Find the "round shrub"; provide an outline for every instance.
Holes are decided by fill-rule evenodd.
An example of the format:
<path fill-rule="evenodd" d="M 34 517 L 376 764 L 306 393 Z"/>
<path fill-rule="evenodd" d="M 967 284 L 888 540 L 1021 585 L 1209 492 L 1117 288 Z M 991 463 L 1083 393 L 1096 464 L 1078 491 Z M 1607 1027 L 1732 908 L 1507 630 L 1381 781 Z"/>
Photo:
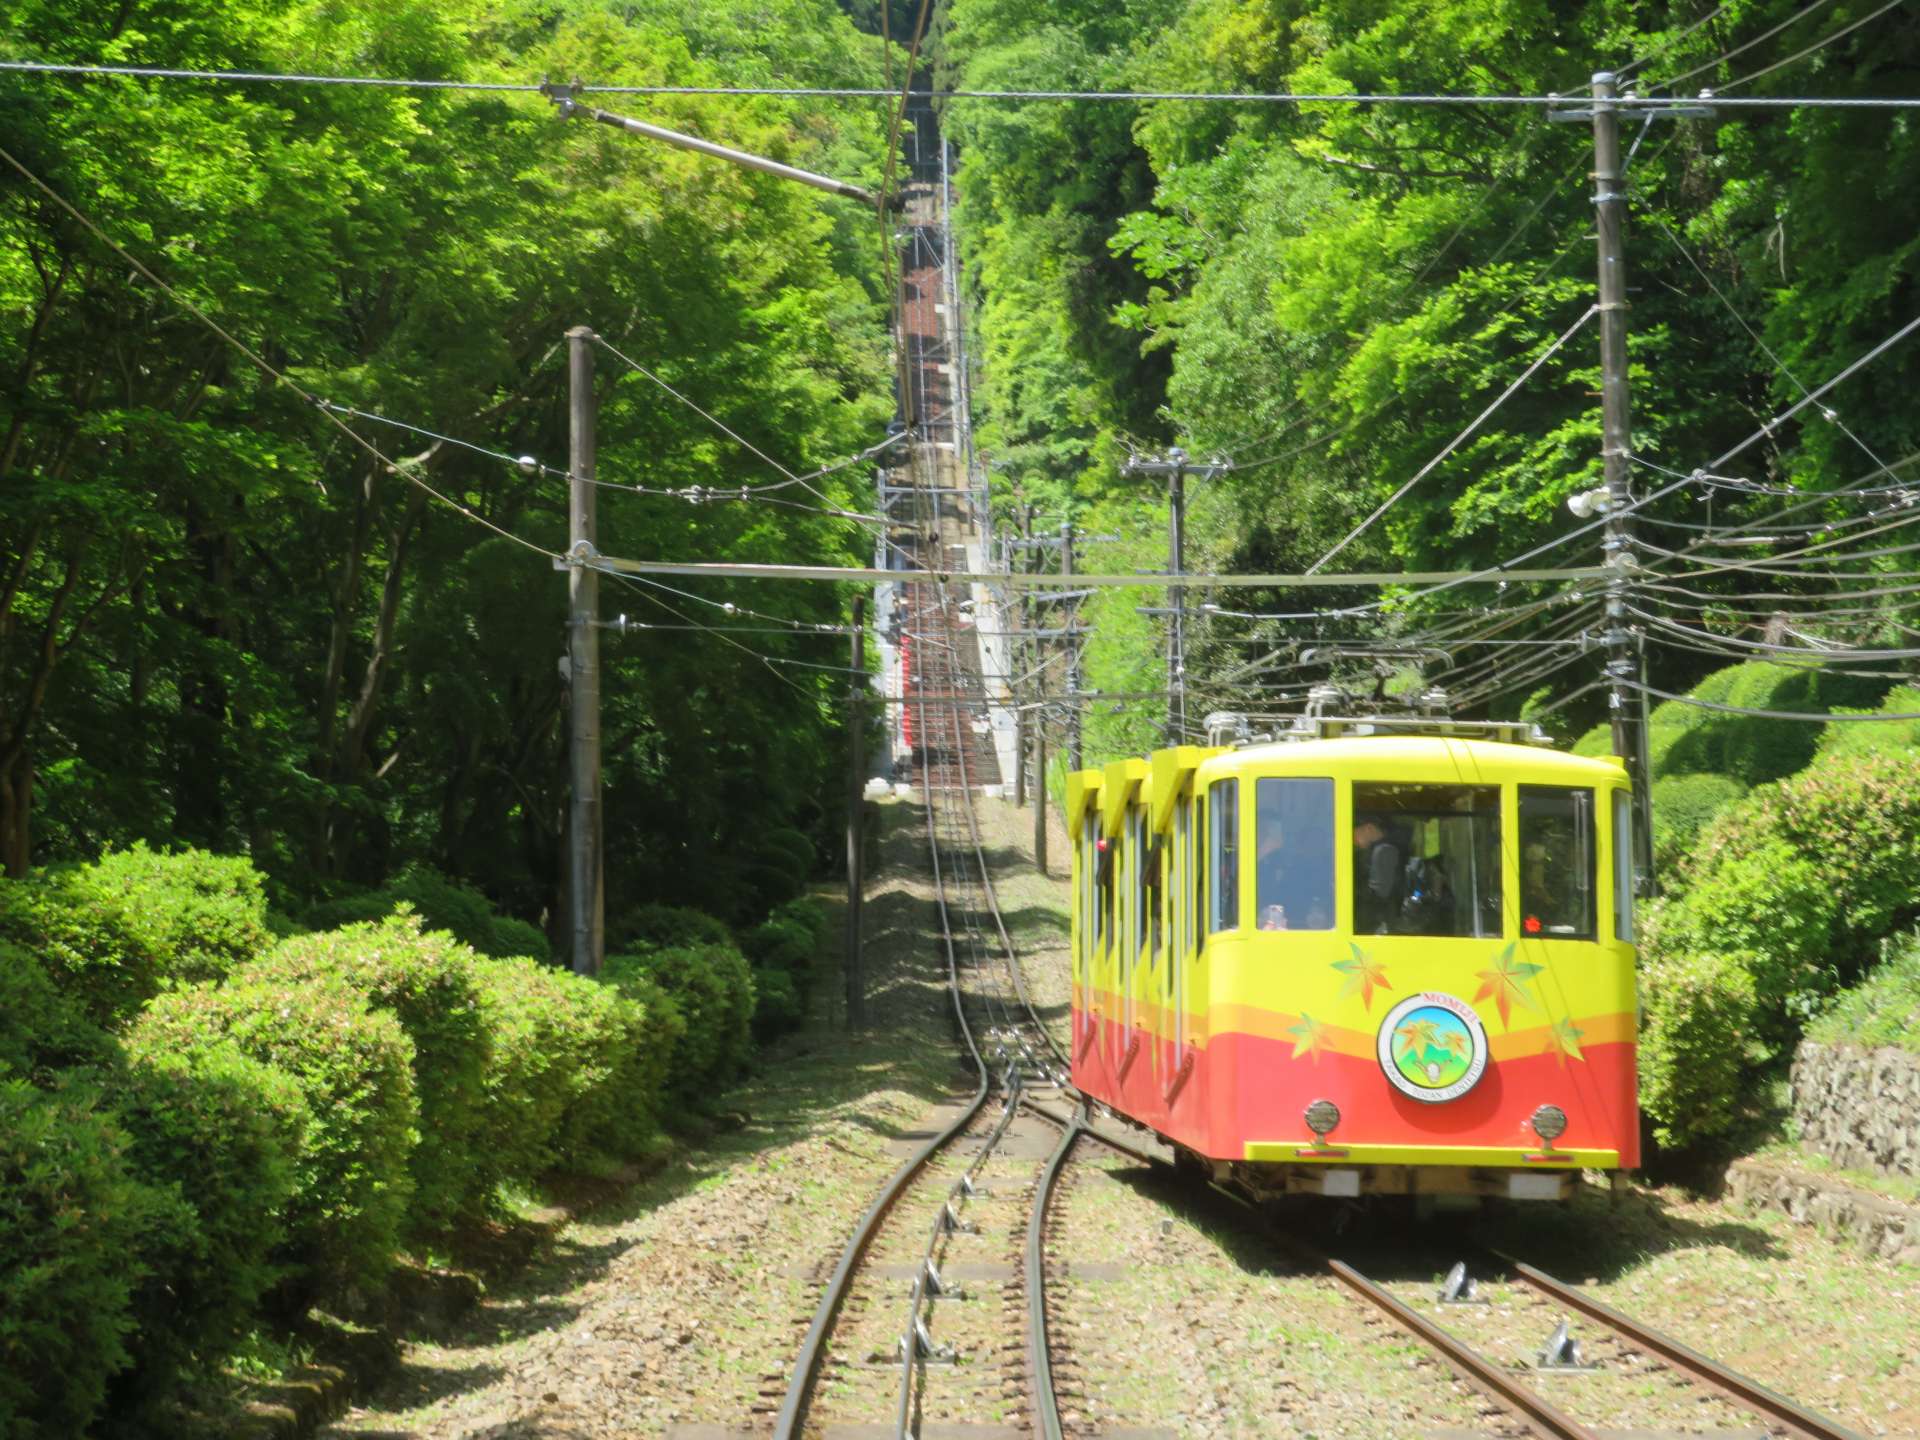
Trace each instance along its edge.
<path fill-rule="evenodd" d="M 457 883 L 428 866 L 414 864 L 385 886 L 324 901 L 309 908 L 302 918 L 307 930 L 325 930 L 384 920 L 404 905 L 419 915 L 429 929 L 445 931 L 483 955 L 506 956 L 521 954 L 545 957 L 551 949 L 543 933 L 519 920 L 497 915 L 487 897 L 480 891 Z"/>
<path fill-rule="evenodd" d="M 608 927 L 608 951 L 622 953 L 639 949 L 708 944 L 730 945 L 734 943 L 733 933 L 724 921 L 697 909 L 659 904 L 646 904 L 629 909 Z"/>
<path fill-rule="evenodd" d="M 137 1012 L 142 1004 L 168 986 L 216 978 L 261 952 L 271 940 L 260 878 L 245 859 L 189 850 L 171 854 L 138 847 L 89 865 L 51 868 L 22 881 L 0 882 L 0 935 L 39 957 L 56 980 L 97 1023 L 113 1029 Z"/>
<path fill-rule="evenodd" d="M 1758 1011 L 1750 972 L 1739 960 L 1712 950 L 1659 955 L 1643 963 L 1641 973 L 1640 1100 L 1662 1145 L 1688 1145 L 1725 1134 L 1739 1123 L 1753 1056 L 1752 1028 Z"/>
<path fill-rule="evenodd" d="M 813 932 L 797 919 L 773 918 L 746 932 L 742 937 L 741 948 L 756 971 L 770 969 L 784 972 L 797 981 L 811 971 L 817 944 Z"/>
<path fill-rule="evenodd" d="M 621 1083 L 623 1089 L 636 1097 L 644 1097 L 646 1113 L 654 1122 L 660 1118 L 687 1030 L 687 1022 L 674 998 L 649 975 L 615 957 L 602 969 L 602 980 L 613 985 L 636 1009 L 629 1013 L 635 1044 L 627 1076 Z M 650 1141 L 654 1126 L 637 1138 Z"/>
<path fill-rule="evenodd" d="M 776 907 L 771 916 L 772 920 L 797 923 L 802 926 L 812 935 L 816 949 L 826 941 L 831 923 L 831 916 L 826 906 L 814 896 L 801 896 Z"/>
<path fill-rule="evenodd" d="M 128 1298 L 140 1278 L 140 1236 L 165 1216 L 165 1201 L 128 1172 L 125 1134 L 101 1109 L 98 1088 L 77 1081 L 46 1092 L 19 1078 L 0 1077 L 0 1434 L 25 1440 L 60 1440 L 83 1434 L 101 1405 L 110 1376 L 127 1362 L 126 1338 L 133 1325 Z"/>
<path fill-rule="evenodd" d="M 791 975 L 779 969 L 754 968 L 753 979 L 756 995 L 756 1008 L 753 1021 L 753 1033 L 757 1041 L 765 1043 L 798 1028 L 804 1017 L 804 1006 L 798 989 Z"/>
<path fill-rule="evenodd" d="M 418 1138 L 412 1043 L 395 1016 L 370 1009 L 363 997 L 343 982 L 283 985 L 241 983 L 184 989 L 156 999 L 140 1022 L 142 1042 L 161 1049 L 189 1049 L 221 1037 L 230 1038 L 245 1054 L 289 1074 L 298 1084 L 312 1115 L 295 1169 L 295 1187 L 286 1207 L 286 1257 L 294 1269 L 292 1302 L 378 1283 L 393 1261 L 413 1189 L 408 1161 Z"/>
<path fill-rule="evenodd" d="M 116 1113 L 130 1140 L 128 1155 L 136 1173 L 180 1203 L 165 1224 L 153 1226 L 141 1245 L 144 1272 L 131 1297 L 133 1364 L 112 1383 L 114 1413 L 143 1413 L 172 1392 L 184 1375 L 212 1371 L 251 1330 L 259 1303 L 279 1276 L 272 1257 L 282 1238 L 286 1209 L 295 1192 L 298 1164 L 313 1117 L 293 1077 L 247 1056 L 229 1039 L 174 1034 L 161 1039 L 154 1028 L 136 1021 L 128 1038 L 125 1067 L 115 1076 Z"/>
<path fill-rule="evenodd" d="M 419 918 L 405 908 L 387 920 L 291 938 L 235 978 L 264 987 L 339 982 L 347 984 L 377 1011 L 391 1012 L 412 1042 L 414 1090 L 424 1142 L 413 1149 L 409 1166 L 414 1192 L 407 1233 L 424 1238 L 444 1234 L 458 1219 L 481 1212 L 500 1174 L 480 1140 L 490 1042 L 474 970 L 475 953 L 443 932 L 422 932 Z"/>
<path fill-rule="evenodd" d="M 490 944 L 485 953 L 498 957 L 527 957 L 545 961 L 551 957 L 552 947 L 545 932 L 531 924 L 511 916 L 495 916 L 490 927 Z"/>
<path fill-rule="evenodd" d="M 107 1033 L 88 1019 L 77 1004 L 54 985 L 43 966 L 34 957 L 14 945 L 0 941 L 0 1075 L 10 1074 L 39 1083 L 49 1083 L 57 1071 L 78 1066 L 105 1066 L 114 1062 L 118 1051 Z"/>
<path fill-rule="evenodd" d="M 1663 873 L 1670 870 L 1711 820 L 1746 793 L 1748 788 L 1730 777 L 1713 774 L 1668 775 L 1655 781 L 1652 788 L 1653 831 L 1656 867 Z"/>
<path fill-rule="evenodd" d="M 264 951 L 272 942 L 263 878 L 246 857 L 217 855 L 191 849 L 175 852 L 154 851 L 142 844 L 125 851 L 111 852 L 83 871 L 95 896 L 109 897 L 129 914 L 139 917 L 161 956 L 165 984 L 184 984 L 219 979 Z"/>
<path fill-rule="evenodd" d="M 756 1005 L 752 974 L 744 955 L 729 945 L 698 945 L 646 951 L 607 959 L 604 971 L 614 978 L 633 972 L 649 978 L 672 998 L 685 1022 L 685 1034 L 676 1051 L 670 1088 L 684 1099 L 710 1093 L 712 1086 L 735 1076 L 751 1054 L 751 1027 Z"/>
<path fill-rule="evenodd" d="M 492 1039 L 492 1056 L 486 1078 L 487 1105 L 481 1134 L 511 1176 L 529 1179 L 549 1169 L 578 1165 L 595 1152 L 636 1153 L 656 1131 L 658 1089 L 648 1087 L 649 1063 L 642 1058 L 648 1018 L 641 1002 L 622 995 L 618 988 L 522 959 L 477 961 L 483 1007 Z"/>

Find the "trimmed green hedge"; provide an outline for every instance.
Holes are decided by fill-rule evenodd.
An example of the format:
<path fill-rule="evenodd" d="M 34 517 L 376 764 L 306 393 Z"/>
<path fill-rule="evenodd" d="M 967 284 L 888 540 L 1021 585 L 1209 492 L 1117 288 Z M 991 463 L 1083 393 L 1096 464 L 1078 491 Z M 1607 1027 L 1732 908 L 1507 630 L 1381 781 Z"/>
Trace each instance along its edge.
<path fill-rule="evenodd" d="M 1886 942 L 1881 959 L 1860 984 L 1840 994 L 1807 1029 L 1807 1037 L 1823 1044 L 1864 1048 L 1896 1047 L 1920 1053 L 1920 931 Z"/>
<path fill-rule="evenodd" d="M 57 987 L 37 958 L 16 946 L 0 941 L 0 1076 L 10 1072 L 24 1079 L 46 1082 L 59 1070 L 79 1066 L 105 1066 L 114 1063 L 118 1052 L 109 1035 L 85 1016 L 77 1003 Z"/>
<path fill-rule="evenodd" d="M 291 938 L 237 975 L 235 980 L 269 989 L 315 983 L 345 982 L 375 1010 L 392 1012 L 413 1044 L 412 1072 L 423 1143 L 413 1149 L 409 1165 L 414 1191 L 406 1233 L 429 1238 L 446 1233 L 458 1220 L 484 1212 L 501 1172 L 480 1136 L 487 1099 L 486 1080 L 492 1049 L 471 949 L 444 932 L 423 932 L 419 918 L 406 908 L 384 921 Z"/>
<path fill-rule="evenodd" d="M 751 1054 L 755 996 L 752 972 L 744 956 L 731 946 L 713 944 L 652 950 L 607 958 L 603 977 L 620 987 L 636 975 L 651 981 L 673 1000 L 685 1025 L 672 1070 L 670 1088 L 681 1100 L 701 1097 L 739 1072 Z"/>
<path fill-rule="evenodd" d="M 84 1433 L 102 1403 L 110 1377 L 127 1363 L 131 1294 L 143 1276 L 139 1259 L 142 1235 L 169 1215 L 165 1200 L 132 1176 L 125 1161 L 126 1135 L 103 1109 L 98 1085 L 77 1082 L 46 1092 L 19 1078 L 0 1077 L 0 1435 L 28 1440 L 64 1440 Z"/>
<path fill-rule="evenodd" d="M 152 1032 L 130 1039 L 126 1065 L 114 1081 L 116 1112 L 131 1141 L 127 1153 L 134 1171 L 172 1201 L 165 1219 L 151 1226 L 141 1245 L 142 1276 L 132 1295 L 132 1365 L 112 1381 L 114 1413 L 144 1412 L 171 1394 L 185 1375 L 208 1372 L 226 1358 L 254 1327 L 259 1305 L 279 1276 L 274 1256 L 283 1236 L 284 1214 L 299 1182 L 296 1167 L 314 1118 L 294 1078 L 247 1056 L 231 1040 L 173 1034 L 160 1044 Z"/>
<path fill-rule="evenodd" d="M 1748 793 L 1748 787 L 1730 777 L 1713 774 L 1683 774 L 1665 776 L 1655 780 L 1651 790 L 1655 868 L 1662 874 L 1672 870 L 1706 827 L 1717 816 Z"/>
<path fill-rule="evenodd" d="M 647 949 L 709 944 L 730 945 L 735 944 L 733 932 L 723 920 L 697 909 L 660 904 L 645 904 L 628 909 L 606 928 L 609 953 L 623 954 Z"/>
<path fill-rule="evenodd" d="M 412 1042 L 395 1016 L 370 1009 L 362 996 L 343 982 L 286 985 L 236 983 L 183 989 L 155 1000 L 132 1030 L 134 1044 L 156 1050 L 197 1048 L 221 1037 L 231 1038 L 246 1055 L 282 1070 L 298 1082 L 312 1115 L 298 1159 L 294 1192 L 286 1207 L 287 1257 L 295 1269 L 292 1301 L 379 1283 L 397 1251 L 413 1188 L 408 1162 L 418 1137 Z"/>
<path fill-rule="evenodd" d="M 1738 1125 L 1768 1073 L 1789 1051 L 1800 1030 L 1828 999 L 1868 969 L 1883 937 L 1920 913 L 1920 768 L 1902 755 L 1835 753 L 1791 779 L 1761 787 L 1716 818 L 1683 860 L 1672 895 L 1648 907 L 1642 942 L 1641 1101 L 1663 1143 L 1683 1144 L 1726 1133 Z"/>
<path fill-rule="evenodd" d="M 114 1028 L 132 1016 L 147 1000 L 169 986 L 218 978 L 262 952 L 272 942 L 260 876 L 244 858 L 216 856 L 192 849 L 172 854 L 139 847 L 107 856 L 95 864 L 48 869 L 21 881 L 0 881 L 0 936 L 33 953 L 97 1023 Z"/>
<path fill-rule="evenodd" d="M 641 991 L 632 992 L 521 959 L 475 961 L 482 1005 L 494 1044 L 486 1079 L 487 1106 L 481 1135 L 508 1175 L 529 1180 L 552 1168 L 587 1161 L 597 1152 L 627 1155 L 643 1153 L 658 1133 L 660 1089 L 674 1055 L 677 1017 L 669 1004 L 648 1005 Z"/>
<path fill-rule="evenodd" d="M 384 920 L 403 906 L 411 907 L 431 929 L 445 931 L 483 955 L 505 957 L 524 955 L 545 960 L 552 952 L 543 932 L 521 920 L 497 914 L 488 898 L 478 890 L 457 883 L 429 867 L 415 864 L 383 887 L 322 902 L 310 908 L 301 919 L 308 930 L 321 931 Z"/>
<path fill-rule="evenodd" d="M 1798 772 L 1814 758 L 1821 728 L 1802 722 L 1724 713 L 1669 700 L 1653 708 L 1650 718 L 1649 746 L 1653 777 L 1706 774 L 1721 775 L 1746 788 L 1778 780 Z M 1739 707 L 1803 713 L 1823 713 L 1846 707 L 1873 706 L 1884 692 L 1886 682 L 1834 674 L 1813 667 L 1756 661 L 1731 665 L 1704 678 L 1688 693 L 1695 699 Z M 1587 732 L 1574 747 L 1579 755 L 1611 754 L 1610 729 L 1604 722 Z"/>

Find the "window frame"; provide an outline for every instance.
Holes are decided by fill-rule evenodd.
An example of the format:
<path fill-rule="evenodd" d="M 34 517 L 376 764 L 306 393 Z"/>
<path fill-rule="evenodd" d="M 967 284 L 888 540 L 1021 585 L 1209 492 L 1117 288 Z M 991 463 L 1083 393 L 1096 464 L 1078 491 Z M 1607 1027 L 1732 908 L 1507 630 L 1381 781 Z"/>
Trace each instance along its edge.
<path fill-rule="evenodd" d="M 1597 795 L 1593 786 L 1531 783 L 1515 784 L 1516 843 L 1515 852 L 1519 865 L 1519 887 L 1516 891 L 1522 938 L 1590 943 L 1599 939 Z M 1574 803 L 1574 820 L 1578 828 L 1584 811 L 1584 830 L 1585 876 L 1575 875 L 1576 884 L 1583 877 L 1586 902 L 1584 927 L 1571 933 L 1543 929 L 1529 933 L 1525 926 L 1526 910 L 1525 873 L 1528 826 L 1527 801 L 1530 793 L 1572 796 Z"/>
<path fill-rule="evenodd" d="M 1483 819 L 1493 825 L 1493 862 L 1489 871 L 1497 894 L 1499 921 L 1489 929 L 1480 908 L 1486 885 L 1471 897 L 1472 930 L 1457 934 L 1394 929 L 1392 916 L 1385 931 L 1362 930 L 1360 923 L 1360 902 L 1365 881 L 1359 851 L 1346 845 L 1343 865 L 1349 879 L 1343 928 L 1356 937 L 1366 935 L 1427 940 L 1469 940 L 1480 944 L 1492 939 L 1513 940 L 1516 914 L 1508 870 L 1515 867 L 1517 856 L 1508 849 L 1509 830 L 1506 811 L 1515 788 L 1512 781 L 1394 780 L 1372 777 L 1352 779 L 1345 784 L 1347 807 L 1344 828 L 1349 831 L 1377 815 L 1395 813 L 1362 804 L 1362 791 L 1379 789 L 1490 792 L 1491 804 L 1465 812 L 1426 810 L 1408 812 L 1421 819 Z M 1402 879 L 1412 853 L 1401 855 Z"/>
<path fill-rule="evenodd" d="M 1326 819 L 1328 842 L 1326 858 L 1326 896 L 1330 919 L 1325 926 L 1316 927 L 1294 924 L 1291 916 L 1285 932 L 1259 930 L 1261 934 L 1301 932 L 1308 934 L 1328 934 L 1342 929 L 1339 908 L 1338 882 L 1340 825 L 1338 816 L 1340 784 L 1333 776 L 1284 774 L 1254 776 L 1254 800 L 1252 822 L 1252 852 L 1254 863 L 1252 907 L 1254 929 L 1258 930 L 1262 903 L 1258 858 L 1260 838 L 1259 818 L 1261 788 L 1269 784 L 1304 783 L 1324 785 L 1326 789 Z"/>
<path fill-rule="evenodd" d="M 1617 942 L 1631 945 L 1635 944 L 1633 835 L 1634 809 L 1632 792 L 1624 786 L 1612 789 L 1612 856 L 1614 937 Z"/>
<path fill-rule="evenodd" d="M 1240 867 L 1242 858 L 1238 777 L 1230 777 L 1215 782 L 1210 788 L 1210 838 L 1213 842 L 1207 882 L 1207 923 L 1209 935 L 1230 933 L 1240 928 Z"/>

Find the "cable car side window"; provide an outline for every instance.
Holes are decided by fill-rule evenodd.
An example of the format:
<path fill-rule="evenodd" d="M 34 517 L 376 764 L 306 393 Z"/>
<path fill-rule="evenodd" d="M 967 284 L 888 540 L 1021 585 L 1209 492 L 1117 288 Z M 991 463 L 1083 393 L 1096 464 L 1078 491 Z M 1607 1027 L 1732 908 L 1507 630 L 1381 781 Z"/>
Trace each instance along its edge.
<path fill-rule="evenodd" d="M 1239 924 L 1238 815 L 1238 780 L 1225 780 L 1212 787 L 1210 810 L 1211 827 L 1209 933 L 1216 933 L 1237 928 Z"/>
<path fill-rule="evenodd" d="M 1496 786 L 1355 783 L 1353 790 L 1354 933 L 1495 938 L 1502 933 L 1501 889 L 1500 788 Z"/>
<path fill-rule="evenodd" d="M 1522 935 L 1529 937 L 1587 940 L 1596 939 L 1596 841 L 1594 823 L 1594 793 L 1591 789 L 1521 785 L 1518 794 Z"/>
<path fill-rule="evenodd" d="M 1331 930 L 1334 926 L 1334 792 L 1332 779 L 1302 778 L 1260 778 L 1256 784 L 1256 882 L 1255 915 L 1260 930 Z"/>
<path fill-rule="evenodd" d="M 1632 799 L 1629 791 L 1617 789 L 1613 792 L 1614 932 L 1616 940 L 1630 944 L 1634 942 L 1634 885 L 1633 866 Z"/>

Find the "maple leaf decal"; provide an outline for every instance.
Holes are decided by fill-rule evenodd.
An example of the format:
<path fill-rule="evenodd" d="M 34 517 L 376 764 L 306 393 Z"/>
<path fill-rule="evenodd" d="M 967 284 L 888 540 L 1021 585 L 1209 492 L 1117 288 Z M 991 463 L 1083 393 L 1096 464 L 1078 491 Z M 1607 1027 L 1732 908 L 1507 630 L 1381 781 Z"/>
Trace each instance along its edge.
<path fill-rule="evenodd" d="M 1568 1058 L 1585 1061 L 1579 1043 L 1585 1032 L 1575 1026 L 1571 1017 L 1563 1017 L 1552 1026 L 1543 1053 L 1555 1055 L 1563 1069 Z"/>
<path fill-rule="evenodd" d="M 1389 990 L 1393 988 L 1386 979 L 1383 962 L 1368 958 L 1358 945 L 1350 942 L 1351 958 L 1333 963 L 1331 967 L 1347 976 L 1338 998 L 1343 1000 L 1358 992 L 1362 996 L 1363 1007 L 1370 1012 L 1370 1002 L 1375 989 Z"/>
<path fill-rule="evenodd" d="M 1294 1038 L 1293 1058 L 1297 1060 L 1304 1055 L 1310 1057 L 1316 1065 L 1327 1046 L 1328 1030 L 1326 1026 L 1309 1015 L 1303 1013 L 1299 1023 L 1288 1028 L 1287 1033 Z"/>
<path fill-rule="evenodd" d="M 1428 1048 L 1438 1048 L 1440 1041 L 1438 1029 L 1432 1020 L 1416 1018 L 1405 1023 L 1396 1030 L 1394 1036 L 1399 1045 L 1398 1056 L 1403 1057 L 1410 1053 L 1416 1056 L 1423 1055 Z"/>
<path fill-rule="evenodd" d="M 1510 941 L 1494 960 L 1492 968 L 1478 972 L 1476 977 L 1483 982 L 1473 997 L 1476 1003 L 1490 999 L 1495 1003 L 1504 1028 L 1510 1028 L 1510 1013 L 1515 1004 L 1529 1010 L 1538 1010 L 1528 987 L 1532 981 L 1545 967 L 1539 964 L 1515 960 L 1516 944 Z"/>

